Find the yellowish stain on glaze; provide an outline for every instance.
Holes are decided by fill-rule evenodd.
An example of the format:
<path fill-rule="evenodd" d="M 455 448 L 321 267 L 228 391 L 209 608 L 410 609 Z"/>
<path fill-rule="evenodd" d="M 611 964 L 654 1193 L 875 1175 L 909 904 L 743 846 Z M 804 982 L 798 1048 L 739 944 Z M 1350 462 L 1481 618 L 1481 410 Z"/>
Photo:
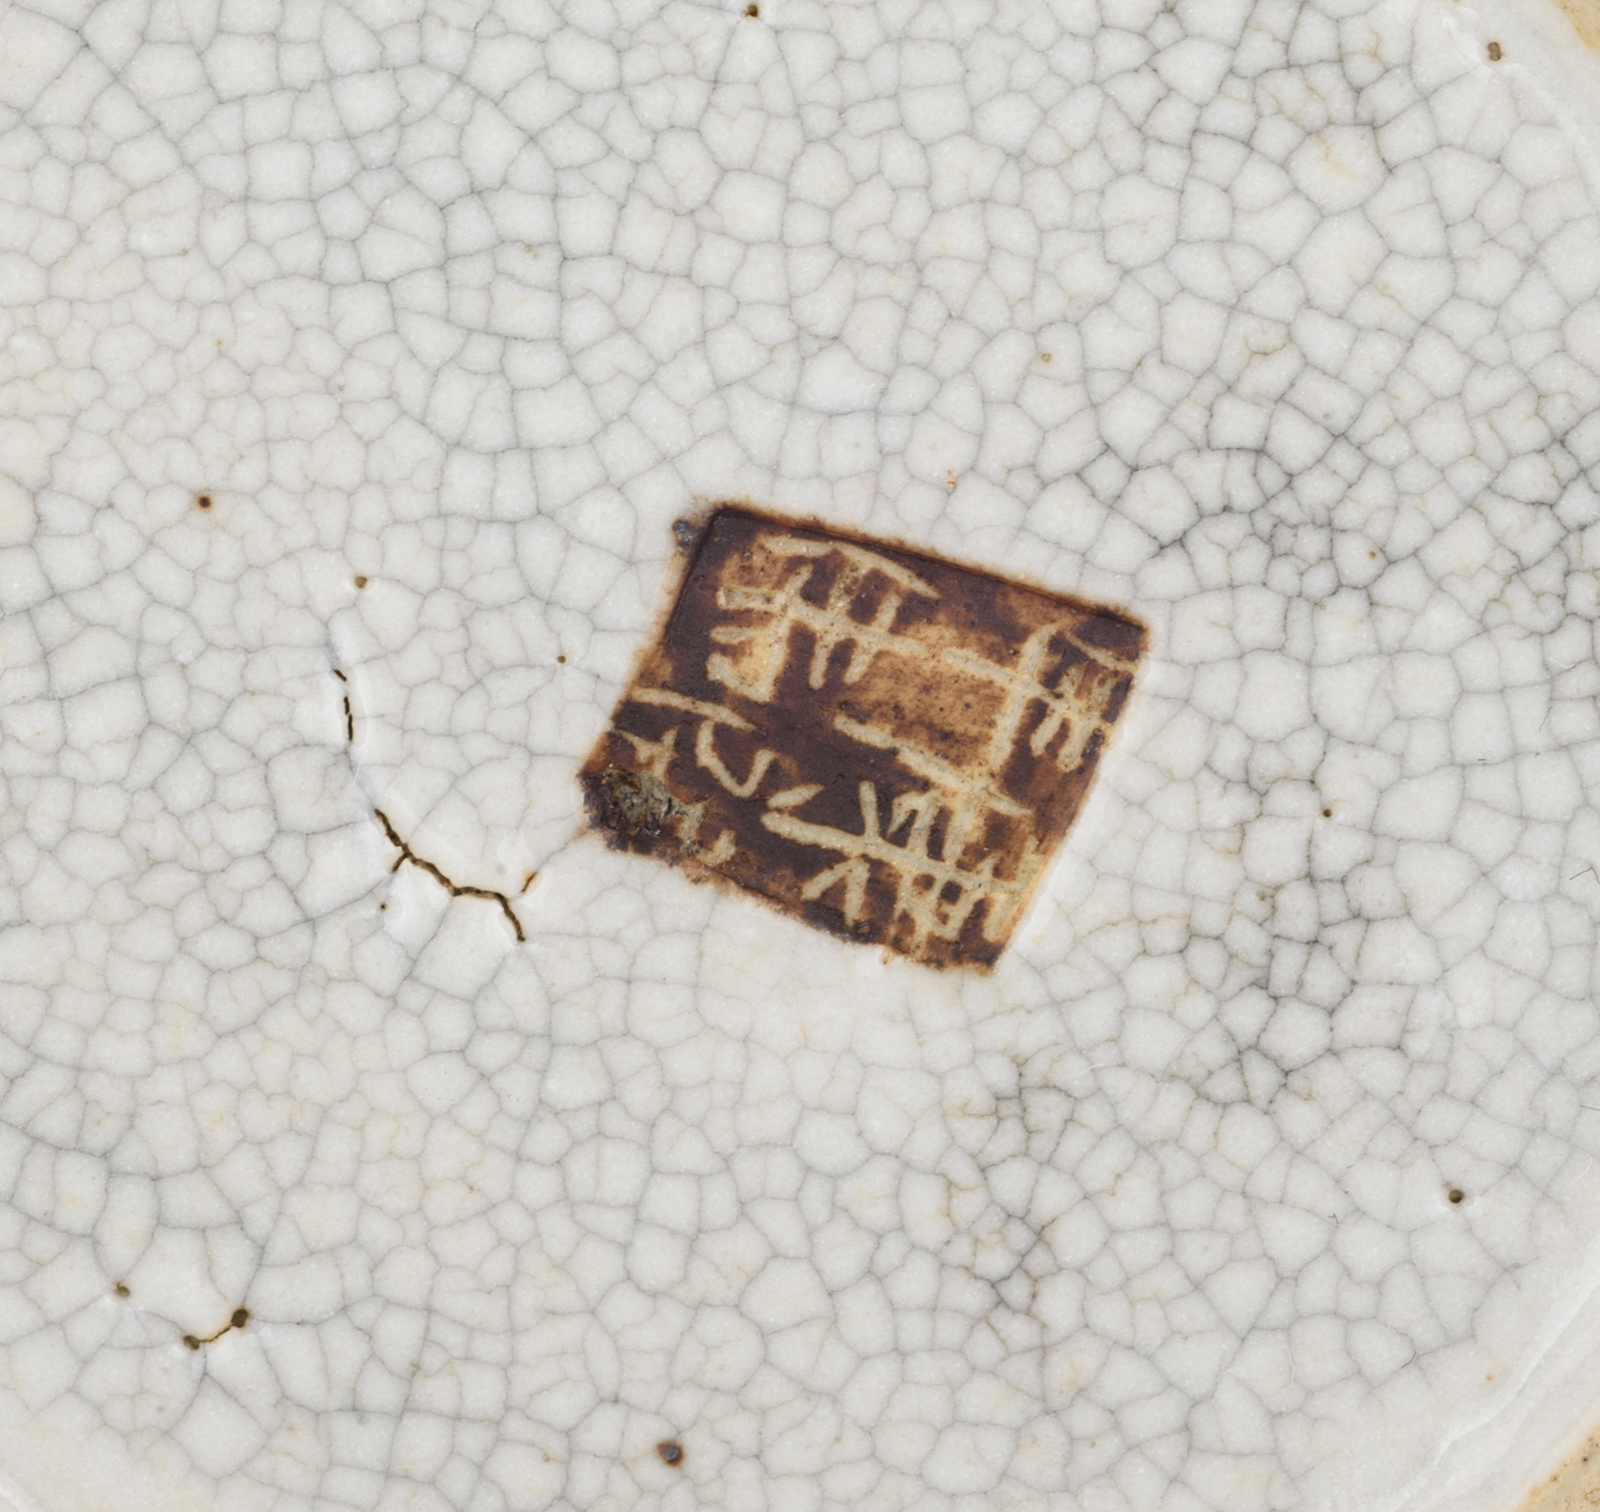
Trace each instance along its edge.
<path fill-rule="evenodd" d="M 1586 47 L 1600 53 L 1600 0 L 1556 0 L 1556 4 L 1566 13 Z"/>
<path fill-rule="evenodd" d="M 1551 1478 L 1534 1489 L 1521 1504 L 1516 1512 L 1593 1512 L 1600 1503 L 1600 1428 L 1588 1438 L 1581 1450 L 1570 1458 Z"/>

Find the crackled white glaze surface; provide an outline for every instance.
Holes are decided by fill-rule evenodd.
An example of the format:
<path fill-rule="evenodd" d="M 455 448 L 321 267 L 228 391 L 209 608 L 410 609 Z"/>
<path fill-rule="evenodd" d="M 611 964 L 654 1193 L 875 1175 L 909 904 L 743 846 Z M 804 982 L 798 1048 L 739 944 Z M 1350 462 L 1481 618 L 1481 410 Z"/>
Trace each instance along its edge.
<path fill-rule="evenodd" d="M 1600 1268 L 1599 814 L 1600 190 L 1581 48 L 1560 18 L 1431 0 L 823 5 L 380 0 L 358 5 L 9 0 L 0 21 L 0 1462 L 20 1508 L 457 1509 L 1498 1509 L 1600 1399 L 1591 1296 Z M 840 941 L 583 836 L 575 776 L 657 619 L 679 514 L 736 496 L 1131 609 L 1152 629 L 1148 664 L 1082 817 L 993 975 L 942 974 Z"/>

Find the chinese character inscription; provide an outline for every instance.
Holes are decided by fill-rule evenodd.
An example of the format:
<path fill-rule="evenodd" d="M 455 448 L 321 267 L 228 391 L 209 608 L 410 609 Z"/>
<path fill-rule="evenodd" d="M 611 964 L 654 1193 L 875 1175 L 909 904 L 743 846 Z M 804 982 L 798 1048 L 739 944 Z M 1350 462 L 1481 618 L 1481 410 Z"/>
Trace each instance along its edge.
<path fill-rule="evenodd" d="M 930 558 L 725 506 L 709 517 L 658 645 L 649 653 L 582 774 L 591 816 L 619 844 L 674 862 L 701 879 L 725 878 L 830 933 L 891 948 L 930 965 L 990 965 L 1000 954 L 1042 868 L 1077 816 L 1106 741 L 1125 704 L 1144 644 L 1143 627 L 1121 614 Z"/>

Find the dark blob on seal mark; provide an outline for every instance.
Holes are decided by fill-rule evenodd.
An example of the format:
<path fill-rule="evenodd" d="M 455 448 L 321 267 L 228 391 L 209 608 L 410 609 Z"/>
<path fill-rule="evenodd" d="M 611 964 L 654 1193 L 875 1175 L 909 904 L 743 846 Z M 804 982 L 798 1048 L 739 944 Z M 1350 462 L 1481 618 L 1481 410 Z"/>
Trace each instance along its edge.
<path fill-rule="evenodd" d="M 620 836 L 653 838 L 660 834 L 663 823 L 678 815 L 682 807 L 660 779 L 648 774 L 619 767 L 610 767 L 601 772 L 593 789 L 593 817 L 598 826 Z"/>
<path fill-rule="evenodd" d="M 657 1444 L 657 1451 L 664 1463 L 674 1467 L 681 1465 L 685 1457 L 685 1452 L 683 1448 L 678 1442 L 669 1440 Z"/>

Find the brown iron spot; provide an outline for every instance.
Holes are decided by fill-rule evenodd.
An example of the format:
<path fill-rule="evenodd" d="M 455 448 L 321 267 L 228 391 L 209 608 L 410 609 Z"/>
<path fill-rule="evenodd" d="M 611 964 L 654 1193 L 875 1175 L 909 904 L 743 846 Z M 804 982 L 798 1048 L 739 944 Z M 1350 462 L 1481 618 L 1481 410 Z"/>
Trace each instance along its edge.
<path fill-rule="evenodd" d="M 354 576 L 353 581 L 355 587 L 359 590 L 366 588 L 368 584 L 369 580 L 367 576 L 358 574 Z"/>
<path fill-rule="evenodd" d="M 747 5 L 744 13 L 746 17 L 754 18 L 759 17 L 760 13 L 759 5 L 753 1 Z"/>
<path fill-rule="evenodd" d="M 203 510 L 208 510 L 212 508 L 213 504 L 212 497 L 208 494 L 200 494 L 197 499 L 197 506 Z"/>
<path fill-rule="evenodd" d="M 241 1306 L 233 1311 L 228 1322 L 211 1335 L 206 1337 L 200 1337 L 190 1334 L 185 1334 L 182 1339 L 183 1344 L 191 1350 L 199 1350 L 202 1345 L 214 1342 L 232 1330 L 241 1329 L 248 1323 L 250 1316 L 248 1309 Z"/>
<path fill-rule="evenodd" d="M 345 718 L 347 742 L 353 743 L 355 735 L 353 709 L 349 693 L 342 693 L 342 706 Z M 338 667 L 332 669 L 334 677 L 343 685 L 348 687 L 348 678 Z"/>
<path fill-rule="evenodd" d="M 675 1467 L 681 1465 L 685 1457 L 685 1452 L 682 1446 L 675 1441 L 663 1441 L 657 1445 L 657 1451 L 661 1458 L 667 1465 Z"/>
<path fill-rule="evenodd" d="M 1500 61 L 1503 56 L 1503 50 L 1499 41 L 1490 41 L 1487 45 L 1487 55 L 1490 61 Z"/>
<path fill-rule="evenodd" d="M 128 1298 L 131 1294 L 131 1290 L 125 1282 L 120 1281 L 115 1284 L 113 1289 L 115 1294 L 120 1298 Z"/>
<path fill-rule="evenodd" d="M 1464 1199 L 1464 1193 L 1460 1188 L 1452 1187 L 1448 1191 L 1447 1196 L 1450 1203 L 1455 1204 L 1460 1204 Z"/>
<path fill-rule="evenodd" d="M 506 895 L 496 890 L 474 885 L 455 883 L 434 863 L 416 854 L 401 837 L 384 811 L 374 809 L 374 814 L 383 828 L 387 838 L 400 852 L 391 868 L 391 872 L 397 872 L 408 862 L 429 874 L 453 896 L 478 898 L 498 902 L 519 943 L 525 942 L 525 933 Z M 380 909 L 386 909 L 387 903 L 380 905 Z"/>
<path fill-rule="evenodd" d="M 671 613 L 580 774 L 591 822 L 616 846 L 682 866 L 693 879 L 746 889 L 815 927 L 936 965 L 990 966 L 1004 947 L 1043 867 L 1081 809 L 1103 748 L 1126 703 L 1145 644 L 1145 628 L 1122 613 L 894 546 L 722 504 L 699 527 L 673 526 L 679 539 L 694 542 Z"/>

